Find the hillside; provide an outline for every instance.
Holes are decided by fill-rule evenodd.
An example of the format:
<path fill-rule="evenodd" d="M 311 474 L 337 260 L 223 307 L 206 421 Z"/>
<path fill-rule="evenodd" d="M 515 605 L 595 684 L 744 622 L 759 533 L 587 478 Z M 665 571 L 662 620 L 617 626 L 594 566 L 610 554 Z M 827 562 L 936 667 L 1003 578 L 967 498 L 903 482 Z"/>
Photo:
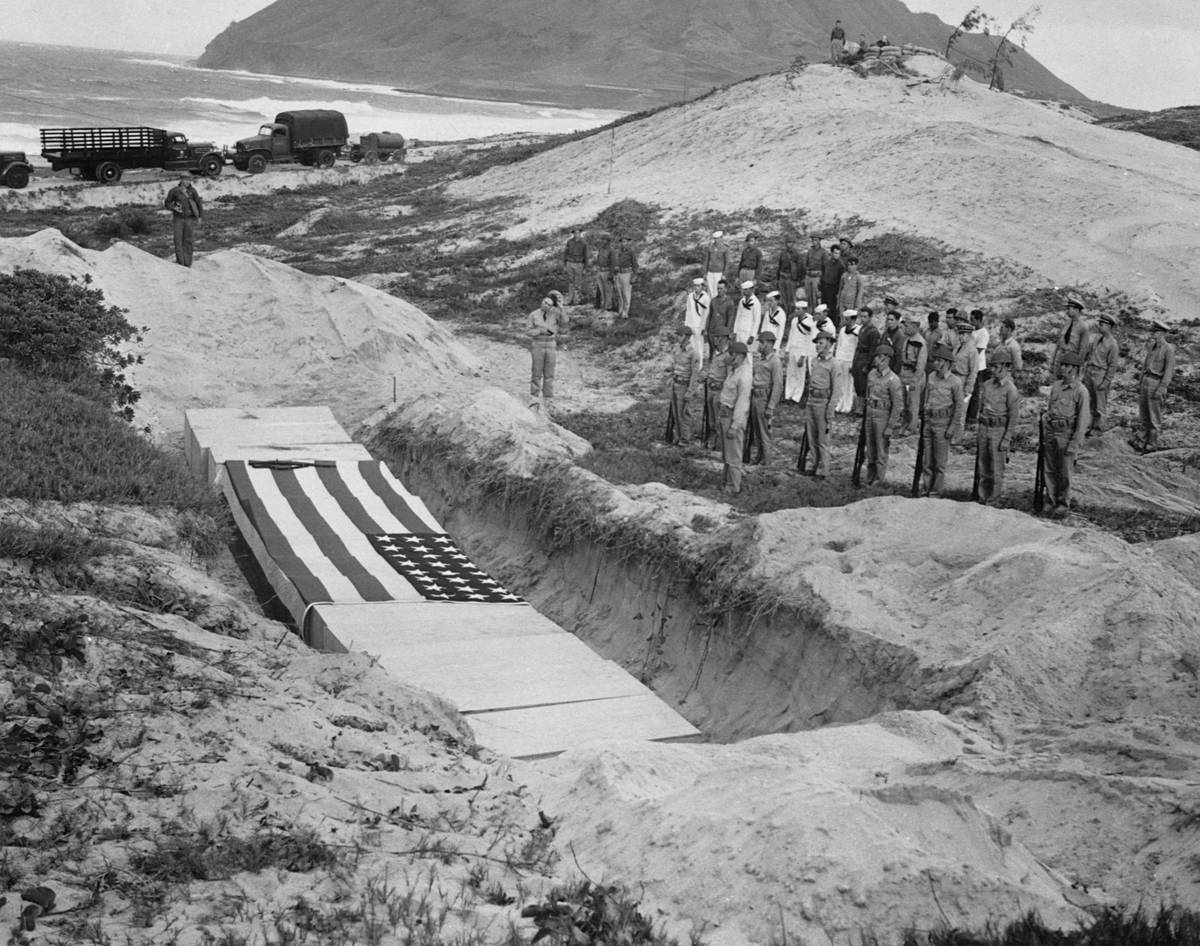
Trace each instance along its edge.
<path fill-rule="evenodd" d="M 1200 106 L 1187 106 L 1147 113 L 1123 114 L 1099 119 L 1099 123 L 1112 128 L 1136 132 L 1166 141 L 1180 144 L 1200 151 Z"/>
<path fill-rule="evenodd" d="M 214 37 L 199 60 L 200 66 L 376 82 L 431 93 L 636 109 L 687 98 L 713 87 L 783 67 L 799 53 L 814 61 L 828 58 L 827 38 L 835 20 L 842 17 L 849 39 L 865 34 L 869 43 L 885 35 L 892 41 L 943 49 L 952 28 L 931 14 L 914 14 L 899 0 L 866 0 L 850 6 L 831 0 L 758 0 L 737 6 L 714 0 L 657 0 L 649 17 L 641 0 L 618 0 L 600 5 L 573 0 L 511 0 L 482 4 L 469 0 L 447 0 L 433 17 L 419 0 L 383 4 L 375 0 L 354 0 L 338 5 L 313 4 L 305 0 L 279 0 Z M 1007 87 L 1054 100 L 1085 101 L 1085 97 L 1026 54 L 1018 54 Z M 995 46 L 984 36 L 967 36 L 956 47 L 960 55 L 986 61 Z"/>

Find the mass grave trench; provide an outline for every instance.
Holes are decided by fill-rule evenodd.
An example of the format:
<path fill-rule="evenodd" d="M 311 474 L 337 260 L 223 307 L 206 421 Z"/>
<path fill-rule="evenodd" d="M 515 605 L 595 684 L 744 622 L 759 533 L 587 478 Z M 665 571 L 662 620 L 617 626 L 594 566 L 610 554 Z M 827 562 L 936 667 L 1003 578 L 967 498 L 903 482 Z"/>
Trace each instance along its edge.
<path fill-rule="evenodd" d="M 474 490 L 456 466 L 443 462 L 416 436 L 406 441 L 386 419 L 368 435 L 368 447 L 417 493 L 472 559 L 561 626 L 575 634 L 600 655 L 620 664 L 714 741 L 729 742 L 766 734 L 796 731 L 861 720 L 891 710 L 949 709 L 960 703 L 983 664 L 924 667 L 910 648 L 862 635 L 829 619 L 824 606 L 814 595 L 810 605 L 780 603 L 768 608 L 754 602 L 713 605 L 681 563 L 578 536 L 563 544 L 548 542 L 533 502 L 519 498 L 501 500 Z"/>

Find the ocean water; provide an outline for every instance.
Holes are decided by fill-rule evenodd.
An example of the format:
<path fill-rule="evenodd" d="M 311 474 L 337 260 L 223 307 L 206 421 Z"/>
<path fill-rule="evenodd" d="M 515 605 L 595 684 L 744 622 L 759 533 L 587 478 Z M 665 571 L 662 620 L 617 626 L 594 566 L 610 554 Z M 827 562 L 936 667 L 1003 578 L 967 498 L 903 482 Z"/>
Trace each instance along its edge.
<path fill-rule="evenodd" d="M 388 131 L 423 140 L 452 140 L 515 132 L 560 133 L 596 127 L 617 118 L 621 112 L 559 108 L 545 105 L 483 101 L 399 92 L 384 86 L 196 68 L 183 58 L 0 41 L 0 150 L 24 150 L 35 164 L 41 164 L 39 128 L 87 125 L 147 125 L 184 133 L 192 140 L 232 146 L 236 140 L 256 133 L 260 123 L 272 120 L 277 112 L 294 108 L 333 108 L 345 113 L 353 140 L 362 133 Z"/>

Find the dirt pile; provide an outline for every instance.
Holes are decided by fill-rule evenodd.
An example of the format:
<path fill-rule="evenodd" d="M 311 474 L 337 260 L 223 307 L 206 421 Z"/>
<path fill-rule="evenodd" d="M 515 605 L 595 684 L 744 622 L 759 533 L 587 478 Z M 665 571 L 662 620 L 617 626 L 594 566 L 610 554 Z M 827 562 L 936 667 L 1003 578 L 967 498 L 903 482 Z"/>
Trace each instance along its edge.
<path fill-rule="evenodd" d="M 82 249 L 52 229 L 25 238 L 0 240 L 0 270 L 29 267 L 77 278 L 89 277 L 108 303 L 126 309 L 131 324 L 145 327 L 145 363 L 130 370 L 132 383 L 143 393 L 137 418 L 167 439 L 181 432 L 185 408 L 328 404 L 343 424 L 349 427 L 392 398 L 394 384 L 401 393 L 432 392 L 471 376 L 479 366 L 470 352 L 417 308 L 386 293 L 343 279 L 305 275 L 290 267 L 231 249 L 200 256 L 189 270 L 120 242 L 103 252 Z"/>
<path fill-rule="evenodd" d="M 622 197 L 656 204 L 667 210 L 751 211 L 755 208 L 809 208 L 794 223 L 821 227 L 858 217 L 994 257 L 1012 260 L 1059 284 L 1087 284 L 1100 294 L 1121 289 L 1145 306 L 1164 306 L 1170 318 L 1191 317 L 1200 307 L 1200 278 L 1191 262 L 1200 254 L 1200 154 L 1185 148 L 1084 123 L 1036 103 L 993 92 L 969 79 L 946 91 L 935 81 L 945 64 L 935 57 L 913 57 L 908 64 L 922 76 L 860 78 L 850 71 L 816 64 L 795 75 L 771 74 L 662 111 L 453 186 L 450 193 L 482 199 L 513 194 L 523 222 L 510 228 L 513 235 L 585 222 Z"/>

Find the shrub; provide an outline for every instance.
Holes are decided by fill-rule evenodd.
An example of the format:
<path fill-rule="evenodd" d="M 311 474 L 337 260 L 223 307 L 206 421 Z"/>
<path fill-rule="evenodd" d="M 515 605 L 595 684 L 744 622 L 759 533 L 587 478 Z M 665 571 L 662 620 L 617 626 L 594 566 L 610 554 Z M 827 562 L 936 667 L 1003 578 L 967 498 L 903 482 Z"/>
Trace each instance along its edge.
<path fill-rule="evenodd" d="M 946 247 L 928 239 L 901 233 L 889 232 L 863 240 L 856 245 L 855 251 L 862 261 L 864 270 L 874 272 L 897 271 L 909 275 L 938 275 L 945 271 Z"/>
<path fill-rule="evenodd" d="M 635 246 L 645 240 L 658 215 L 658 209 L 632 199 L 626 199 L 614 204 L 602 211 L 586 229 L 592 230 L 597 229 L 611 233 L 615 239 L 624 236 L 628 237 Z"/>
<path fill-rule="evenodd" d="M 126 382 L 125 369 L 142 361 L 142 357 L 116 347 L 124 343 L 142 341 L 141 333 L 125 319 L 125 310 L 105 305 L 101 290 L 89 288 L 90 277 L 85 276 L 82 282 L 64 276 L 19 267 L 11 274 L 0 274 L 0 356 L 11 358 L 17 366 L 91 388 L 117 409 L 119 415 L 129 421 L 140 394 Z"/>
<path fill-rule="evenodd" d="M 107 239 L 121 239 L 125 240 L 134 235 L 143 235 L 149 233 L 153 229 L 151 216 L 141 210 L 133 208 L 121 208 L 115 215 L 103 215 L 95 225 L 94 230 L 96 236 Z"/>

